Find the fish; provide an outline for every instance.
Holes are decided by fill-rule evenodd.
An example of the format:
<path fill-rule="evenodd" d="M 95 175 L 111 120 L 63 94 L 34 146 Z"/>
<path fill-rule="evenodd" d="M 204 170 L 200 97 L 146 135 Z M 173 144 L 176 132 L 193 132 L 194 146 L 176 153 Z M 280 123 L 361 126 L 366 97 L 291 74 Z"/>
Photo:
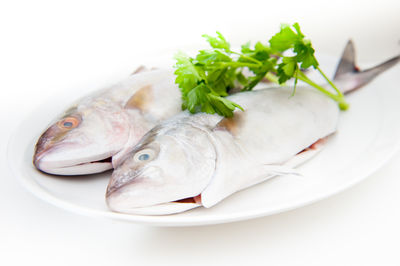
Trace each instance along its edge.
<path fill-rule="evenodd" d="M 294 88 L 288 87 L 276 87 L 230 95 L 228 99 L 239 104 L 245 111 L 236 110 L 232 118 L 225 118 L 215 114 L 198 113 L 194 115 L 184 112 L 162 122 L 150 130 L 129 152 L 125 153 L 113 172 L 106 191 L 106 204 L 111 211 L 139 215 L 163 215 L 179 213 L 199 207 L 210 208 L 234 193 L 275 177 L 286 175 L 300 175 L 296 167 L 314 157 L 325 145 L 336 131 L 340 115 L 340 111 L 336 102 L 313 88 L 305 87 L 297 87 L 295 95 L 291 97 Z M 370 69 L 362 71 L 355 65 L 355 51 L 353 42 L 349 41 L 345 48 L 334 76 L 334 81 L 343 93 L 350 93 L 367 84 L 381 73 L 397 64 L 400 60 L 400 55 Z"/>
<path fill-rule="evenodd" d="M 123 154 L 124 147 L 130 147 L 138 142 L 142 136 L 159 122 L 181 111 L 181 99 L 179 87 L 174 83 L 175 77 L 172 69 L 148 69 L 141 67 L 130 76 L 114 85 L 100 90 L 81 98 L 61 114 L 41 135 L 36 143 L 33 158 L 33 164 L 39 170 L 46 173 L 56 175 L 83 175 L 103 172 L 113 168 L 113 163 L 118 163 L 119 153 Z"/>

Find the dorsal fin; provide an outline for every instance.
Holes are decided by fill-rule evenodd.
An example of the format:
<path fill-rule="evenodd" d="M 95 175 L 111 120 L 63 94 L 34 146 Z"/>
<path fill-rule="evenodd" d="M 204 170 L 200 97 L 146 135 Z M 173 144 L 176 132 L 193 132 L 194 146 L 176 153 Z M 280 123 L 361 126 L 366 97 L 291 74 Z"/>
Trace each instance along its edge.
<path fill-rule="evenodd" d="M 135 71 L 133 71 L 131 75 L 134 75 L 140 73 L 151 71 L 158 69 L 157 67 L 153 67 L 149 68 L 143 65 L 142 65 L 138 67 L 137 68 Z"/>
<path fill-rule="evenodd" d="M 150 103 L 152 100 L 154 95 L 153 94 L 152 86 L 151 85 L 147 85 L 142 87 L 137 91 L 136 91 L 126 103 L 124 108 L 131 109 L 138 109 L 142 111 L 144 111 L 148 109 Z"/>
<path fill-rule="evenodd" d="M 244 113 L 242 112 L 236 112 L 233 117 L 224 118 L 215 126 L 214 130 L 224 130 L 229 132 L 233 135 L 235 136 L 238 134 L 240 127 L 241 123 L 242 125 Z"/>
<path fill-rule="evenodd" d="M 343 52 L 334 76 L 334 79 L 336 79 L 342 75 L 346 73 L 356 72 L 359 71 L 355 63 L 355 48 L 352 40 L 349 40 L 347 43 Z"/>
<path fill-rule="evenodd" d="M 149 70 L 146 66 L 140 65 L 141 66 L 137 67 L 135 71 L 133 71 L 131 75 L 134 75 L 140 73 L 149 71 Z"/>

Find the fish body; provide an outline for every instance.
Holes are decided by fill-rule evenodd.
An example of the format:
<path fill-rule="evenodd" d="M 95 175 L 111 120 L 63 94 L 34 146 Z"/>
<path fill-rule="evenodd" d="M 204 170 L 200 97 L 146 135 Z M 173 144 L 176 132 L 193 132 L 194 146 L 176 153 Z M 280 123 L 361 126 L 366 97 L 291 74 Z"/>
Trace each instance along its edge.
<path fill-rule="evenodd" d="M 297 88 L 295 96 L 291 97 L 293 89 L 280 87 L 236 94 L 227 98 L 242 106 L 245 112 L 235 111 L 234 116 L 229 118 L 201 113 L 193 115 L 185 112 L 175 116 L 159 124 L 146 134 L 136 146 L 122 156 L 113 173 L 107 189 L 106 200 L 110 210 L 126 213 L 152 215 L 171 214 L 202 206 L 210 208 L 231 194 L 276 176 L 288 174 L 297 174 L 293 168 L 309 159 L 321 149 L 324 140 L 336 131 L 340 113 L 337 103 L 314 89 L 305 87 Z M 351 41 L 346 47 L 334 78 L 344 92 L 350 92 L 366 84 L 378 74 L 396 64 L 400 57 L 394 58 L 372 69 L 361 72 L 354 66 L 354 49 Z"/>
<path fill-rule="evenodd" d="M 291 88 L 273 88 L 269 89 L 241 93 L 228 98 L 244 107 L 245 112 L 236 111 L 233 118 L 224 118 L 220 116 L 201 113 L 192 115 L 186 112 L 162 123 L 150 131 L 133 151 L 124 156 L 123 163 L 114 170 L 107 194 L 108 205 L 115 211 L 145 214 L 159 214 L 153 211 L 153 207 L 159 211 L 164 207 L 168 214 L 171 207 L 174 211 L 180 207 L 186 209 L 200 206 L 211 207 L 230 194 L 278 174 L 290 172 L 284 165 L 300 152 L 322 138 L 335 132 L 339 115 L 337 104 L 329 98 L 311 89 L 298 89 L 296 96 L 288 100 L 292 92 Z M 184 203 L 176 202 L 182 199 L 192 198 L 201 195 L 201 202 Z M 149 156 L 148 160 L 142 160 Z M 149 206 L 146 210 L 143 206 Z"/>
<path fill-rule="evenodd" d="M 98 173 L 112 168 L 111 156 L 115 156 L 113 160 L 118 161 L 118 153 L 122 151 L 126 145 L 129 147 L 137 143 L 140 138 L 157 123 L 181 111 L 181 104 L 179 88 L 174 83 L 173 69 L 156 69 L 136 73 L 115 85 L 86 96 L 78 101 L 64 112 L 40 137 L 36 145 L 33 161 L 35 166 L 40 170 L 47 173 L 59 175 L 76 175 Z"/>

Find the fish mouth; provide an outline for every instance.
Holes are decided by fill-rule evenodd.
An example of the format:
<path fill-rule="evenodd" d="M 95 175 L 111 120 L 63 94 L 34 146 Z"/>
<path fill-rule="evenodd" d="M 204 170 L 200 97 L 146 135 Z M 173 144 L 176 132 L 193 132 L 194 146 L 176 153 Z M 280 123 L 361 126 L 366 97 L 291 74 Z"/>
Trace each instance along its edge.
<path fill-rule="evenodd" d="M 201 194 L 198 195 L 193 197 L 190 197 L 174 201 L 172 202 L 181 203 L 192 203 L 201 204 Z"/>
<path fill-rule="evenodd" d="M 167 215 L 181 213 L 191 209 L 197 208 L 202 206 L 201 201 L 201 194 L 197 195 L 199 196 L 190 197 L 169 202 L 162 203 L 154 205 L 141 207 L 135 207 L 131 208 L 127 207 L 121 207 L 115 208 L 114 204 L 107 198 L 107 204 L 110 209 L 115 212 L 128 214 L 141 215 L 155 215 L 153 216 L 162 215 Z"/>
<path fill-rule="evenodd" d="M 56 175 L 82 175 L 100 173 L 112 169 L 112 158 L 110 154 L 106 154 L 95 156 L 91 158 L 72 159 L 63 161 L 55 159 L 50 156 L 45 156 L 44 152 L 34 154 L 33 163 L 37 169 L 45 173 Z"/>
<path fill-rule="evenodd" d="M 132 206 L 126 198 L 122 197 L 120 193 L 118 193 L 118 189 L 107 189 L 106 196 L 106 203 L 110 210 L 120 213 L 138 215 L 164 215 L 175 214 L 187 211 L 188 210 L 203 206 L 201 199 L 201 193 L 195 196 L 182 198 L 165 202 L 153 204 L 152 205 Z"/>
<path fill-rule="evenodd" d="M 142 172 L 143 171 L 134 171 L 127 175 L 117 179 L 111 178 L 105 194 L 106 203 L 110 210 L 114 212 L 138 215 L 166 215 L 184 212 L 185 211 L 202 206 L 201 195 L 201 190 L 192 196 L 180 196 L 176 195 L 176 197 L 164 202 L 160 201 L 143 203 L 145 202 L 139 203 L 130 199 L 131 195 L 123 189 L 134 183 Z"/>

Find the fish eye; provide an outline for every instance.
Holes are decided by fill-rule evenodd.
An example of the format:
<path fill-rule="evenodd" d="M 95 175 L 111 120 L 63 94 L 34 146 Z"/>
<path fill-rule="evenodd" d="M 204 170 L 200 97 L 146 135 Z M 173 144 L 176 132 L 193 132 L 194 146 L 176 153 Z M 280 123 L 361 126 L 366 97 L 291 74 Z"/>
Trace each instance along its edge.
<path fill-rule="evenodd" d="M 149 159 L 150 157 L 150 155 L 148 154 L 141 154 L 138 158 L 139 160 L 144 161 Z"/>
<path fill-rule="evenodd" d="M 149 161 L 153 159 L 155 155 L 154 151 L 151 149 L 144 149 L 135 153 L 134 158 L 134 160 L 138 162 L 142 162 Z"/>
<path fill-rule="evenodd" d="M 81 121 L 77 119 L 79 118 L 73 117 L 67 117 L 58 122 L 58 127 L 64 129 L 70 129 L 74 128 L 78 126 L 80 122 Z"/>

